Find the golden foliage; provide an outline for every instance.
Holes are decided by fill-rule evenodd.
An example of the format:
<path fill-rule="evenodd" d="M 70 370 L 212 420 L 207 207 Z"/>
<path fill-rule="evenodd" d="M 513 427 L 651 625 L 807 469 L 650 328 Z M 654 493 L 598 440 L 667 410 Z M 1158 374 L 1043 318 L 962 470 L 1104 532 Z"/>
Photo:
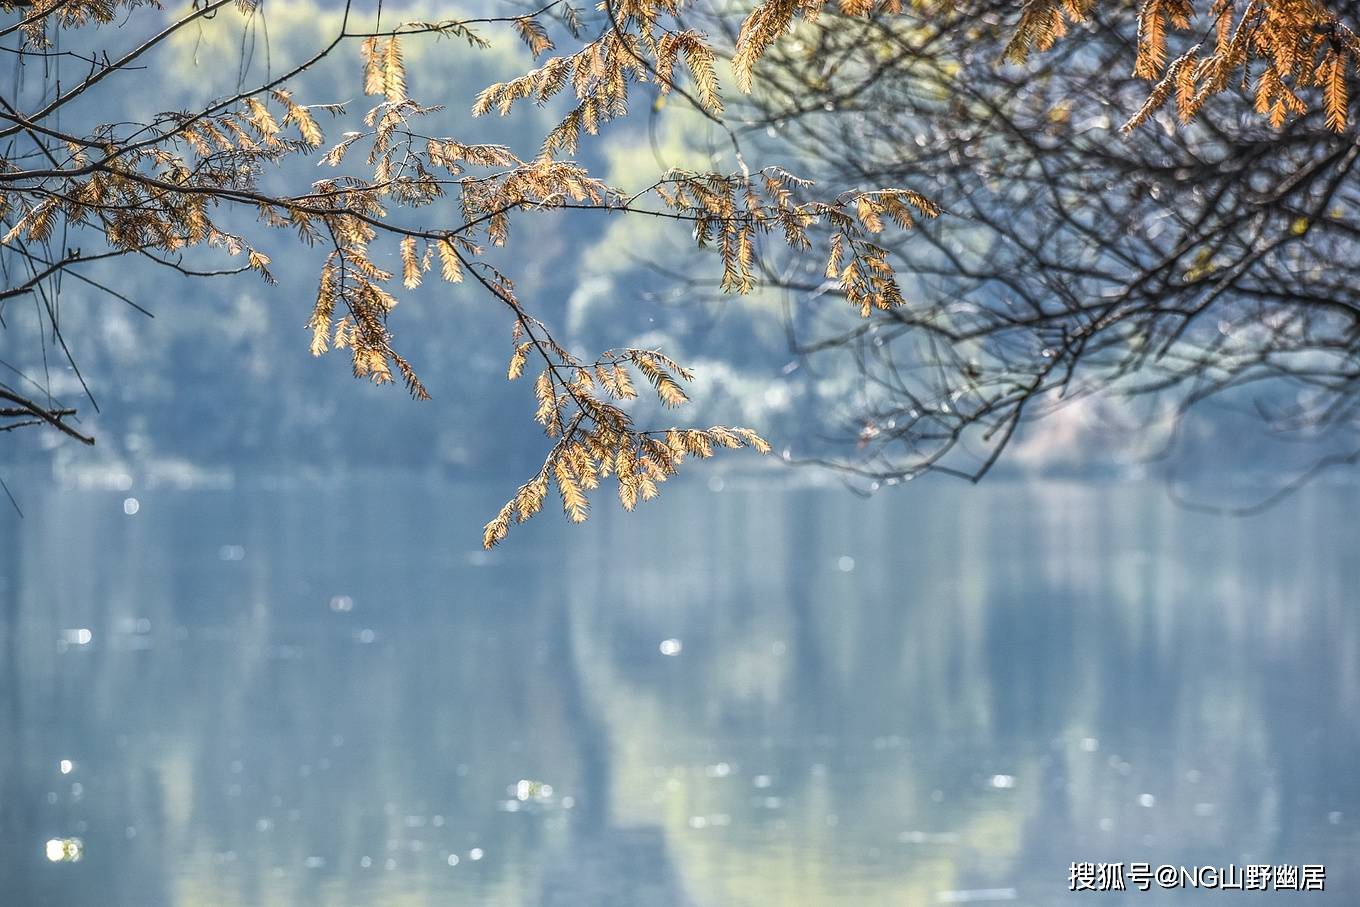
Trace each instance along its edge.
<path fill-rule="evenodd" d="M 1348 95 L 1345 72 L 1346 64 L 1343 54 L 1331 50 L 1319 65 L 1315 73 L 1315 81 L 1323 87 L 1323 94 L 1328 126 L 1339 133 L 1345 130 L 1348 117 Z"/>
<path fill-rule="evenodd" d="M 712 114 L 720 114 L 723 109 L 720 87 L 715 68 L 713 50 L 705 43 L 702 35 L 692 30 L 666 33 L 657 43 L 655 71 L 663 94 L 668 93 L 674 86 L 674 69 L 677 62 L 682 58 L 691 72 L 698 99 L 703 107 Z"/>
<path fill-rule="evenodd" d="M 771 44 L 787 30 L 800 6 L 798 0 L 768 0 L 753 11 L 742 24 L 732 58 L 732 67 L 739 89 L 750 92 L 754 66 Z M 815 12 L 821 3 L 801 5 L 803 13 Z"/>
<path fill-rule="evenodd" d="M 624 508 L 652 498 L 685 457 L 708 458 L 716 449 L 747 447 L 766 453 L 770 446 L 750 428 L 636 429 L 624 408 L 645 387 L 665 410 L 685 405 L 692 373 L 658 350 L 624 349 L 583 360 L 563 347 L 517 296 L 513 281 L 485 258 L 483 246 L 506 246 L 521 213 L 567 208 L 663 218 L 691 227 L 698 246 L 717 253 L 725 292 L 748 293 L 755 287 L 761 243 L 767 235 L 796 250 L 811 250 L 813 228 L 832 236 L 826 271 L 862 313 L 904 302 L 886 251 L 872 240 L 892 224 L 904 229 L 940 210 L 913 190 L 889 189 L 818 198 L 812 184 L 776 167 L 736 174 L 669 171 L 643 194 L 626 195 L 560 155 L 575 153 L 583 139 L 626 113 L 633 85 L 680 93 L 714 119 L 724 111 L 715 50 L 706 35 L 682 26 L 675 0 L 608 0 L 608 23 L 592 38 L 580 40 L 581 23 L 569 9 L 556 18 L 575 44 L 557 56 L 548 18 L 524 15 L 496 20 L 518 35 L 539 62 L 530 72 L 481 91 L 471 112 L 508 114 L 521 100 L 542 103 L 567 92 L 576 99 L 530 159 L 503 147 L 426 134 L 417 122 L 436 110 L 410 98 L 402 43 L 419 34 L 461 36 L 473 47 L 485 44 L 464 21 L 411 22 L 356 36 L 363 93 L 376 99 L 356 128 L 347 130 L 318 155 L 326 175 L 295 196 L 264 192 L 258 179 L 265 167 L 327 144 L 317 115 L 346 116 L 343 105 L 300 105 L 280 79 L 192 113 L 166 114 L 145 139 L 107 147 L 102 140 L 67 142 L 70 177 L 0 173 L 6 242 L 45 243 L 59 225 L 98 230 L 114 250 L 174 252 L 201 245 L 244 256 L 244 269 L 274 283 L 268 256 L 217 221 L 219 208 L 250 208 L 265 228 L 291 230 L 304 246 L 321 245 L 325 253 L 307 326 L 313 355 L 344 350 L 356 375 L 380 384 L 401 380 L 419 400 L 429 396 L 411 365 L 396 349 L 388 320 L 398 303 L 393 284 L 414 292 L 434 265 L 446 284 L 470 282 L 507 310 L 514 329 L 506 377 L 513 382 L 535 361 L 534 417 L 554 443 L 539 471 L 485 528 L 488 546 L 540 510 L 552 485 L 570 521 L 587 519 L 590 493 L 612 476 Z M 753 65 L 797 15 L 816 15 L 817 2 L 778 0 L 754 10 L 741 30 L 733 66 L 739 86 L 749 88 Z M 37 0 L 39 37 L 53 26 L 112 21 L 113 0 Z M 442 200 L 443 223 L 426 229 L 389 216 L 393 210 L 424 208 Z M 873 4 L 843 3 L 845 14 L 866 14 Z M 206 4 L 196 5 L 180 24 L 210 13 Z M 397 273 L 381 263 L 400 261 Z"/>
<path fill-rule="evenodd" d="M 514 19 L 515 27 L 534 58 L 554 48 L 554 44 L 541 24 L 534 17 L 526 16 Z"/>
<path fill-rule="evenodd" d="M 111 62 L 44 107 L 0 125 L 3 137 L 39 142 L 42 153 L 4 162 L 0 177 L 3 243 L 47 244 L 70 229 L 97 232 L 111 252 L 172 253 L 203 246 L 245 258 L 242 267 L 273 283 L 269 258 L 227 225 L 224 210 L 250 210 L 263 228 L 289 231 L 323 258 L 308 326 L 312 353 L 345 350 L 355 374 L 381 384 L 401 380 L 417 399 L 429 394 L 395 347 L 388 320 L 398 303 L 394 285 L 413 292 L 436 263 L 442 281 L 476 290 L 505 310 L 513 329 L 507 379 L 516 380 L 532 367 L 534 416 L 553 443 L 541 467 L 484 528 L 488 547 L 540 510 L 553 486 L 570 521 L 587 519 L 590 494 L 611 477 L 625 509 L 651 498 L 687 457 L 706 458 L 723 448 L 770 449 L 760 435 L 740 427 L 637 429 L 625 407 L 645 390 L 666 410 L 686 404 L 691 373 L 658 350 L 623 349 L 583 358 L 562 347 L 484 250 L 509 245 L 516 220 L 537 211 L 576 209 L 678 222 L 717 257 L 723 291 L 744 295 L 755 288 L 766 244 L 825 254 L 816 264 L 862 316 L 906 303 L 882 235 L 942 214 L 927 197 L 909 188 L 867 188 L 823 198 L 813 184 L 775 166 L 730 173 L 667 171 L 642 193 L 623 193 L 568 158 L 613 120 L 626 115 L 637 85 L 653 96 L 674 92 L 720 123 L 723 103 L 714 42 L 685 23 L 679 0 L 604 0 L 602 26 L 591 36 L 571 9 L 486 19 L 524 42 L 536 62 L 531 70 L 479 92 L 472 105 L 473 115 L 510 114 L 519 104 L 564 99 L 562 116 L 526 158 L 503 146 L 427 134 L 420 121 L 438 109 L 411 98 L 402 45 L 420 35 L 461 37 L 473 48 L 486 45 L 468 20 L 399 23 L 371 34 L 345 33 L 358 44 L 361 87 L 374 105 L 328 146 L 318 115 L 347 116 L 342 105 L 302 105 L 278 78 L 190 112 L 162 114 L 138 131 L 102 126 L 81 137 L 54 129 L 56 110 L 125 64 Z M 1146 102 L 1125 126 L 1132 129 L 1173 100 L 1182 120 L 1197 116 L 1210 98 L 1255 75 L 1255 110 L 1277 125 L 1308 110 L 1316 95 L 1328 126 L 1340 132 L 1349 124 L 1349 80 L 1357 73 L 1360 41 L 1323 0 L 1139 0 L 1137 74 L 1153 82 Z M 763 0 L 744 17 L 730 54 L 736 87 L 750 91 L 762 55 L 797 23 L 827 13 L 827 0 Z M 1092 13 L 1094 0 L 1027 0 L 1017 11 L 1004 57 L 1015 64 L 1051 46 Z M 19 27 L 33 47 L 48 46 L 56 29 L 111 23 L 140 0 L 32 0 Z M 271 194 L 260 179 L 267 167 L 316 150 L 325 176 L 296 194 Z M 832 16 L 889 16 L 901 9 L 897 0 L 836 0 Z M 218 4 L 194 4 L 174 27 L 217 13 Z M 1198 45 L 1179 46 L 1179 32 L 1206 35 Z M 405 212 L 436 211 L 427 227 Z M 958 0 L 922 0 L 945 11 Z M 243 15 L 254 15 L 257 3 L 241 0 Z M 400 275 L 382 265 L 399 260 Z"/>
<path fill-rule="evenodd" d="M 1141 0 L 1138 5 L 1138 50 L 1134 74 L 1155 82 L 1147 100 L 1124 125 L 1125 132 L 1136 128 L 1174 98 L 1179 118 L 1186 123 L 1199 114 L 1210 98 L 1231 88 L 1237 75 L 1245 82 L 1253 68 L 1260 68 L 1256 80 L 1255 109 L 1278 128 L 1290 117 L 1308 113 L 1309 104 L 1300 93 L 1314 88 L 1320 96 L 1328 127 L 1343 132 L 1349 121 L 1347 79 L 1360 73 L 1360 39 L 1332 7 L 1320 0 L 1212 0 L 1197 7 L 1193 0 Z M 1011 62 L 1022 62 L 1031 50 L 1047 50 L 1066 30 L 1066 23 L 1083 21 L 1090 13 L 1090 0 L 1030 0 L 1025 5 L 1005 55 Z M 1169 29 L 1201 34 L 1211 25 L 1213 41 L 1200 39 L 1169 60 Z"/>
<path fill-rule="evenodd" d="M 1014 63 L 1024 63 L 1031 50 L 1046 51 L 1060 38 L 1066 35 L 1068 23 L 1081 21 L 1086 18 L 1093 4 L 1093 0 L 1028 0 L 1021 8 L 1021 14 L 1013 30 L 1011 38 L 1003 53 L 1003 58 Z"/>
<path fill-rule="evenodd" d="M 1145 104 L 1124 124 L 1125 131 L 1134 129 L 1174 97 L 1181 121 L 1195 118 L 1210 97 L 1230 89 L 1239 73 L 1243 80 L 1258 66 L 1256 109 L 1276 126 L 1310 109 L 1300 92 L 1317 89 L 1329 128 L 1342 132 L 1349 121 L 1347 80 L 1360 74 L 1360 38 L 1326 0 L 1185 0 L 1139 0 L 1136 10 L 1138 30 L 1135 75 L 1155 83 Z M 755 67 L 766 50 L 789 30 L 796 17 L 813 20 L 823 12 L 827 0 L 763 0 L 743 20 L 732 55 L 732 69 L 739 89 L 750 91 Z M 1005 61 L 1022 65 L 1033 51 L 1047 51 L 1075 25 L 1086 21 L 1094 8 L 1094 0 L 1024 0 L 1002 55 Z M 866 0 L 837 0 L 839 15 L 864 16 L 891 13 L 896 4 Z M 1171 57 L 1170 30 L 1214 34 L 1213 41 L 1201 40 Z M 922 6 L 946 12 L 960 5 L 959 0 L 923 0 Z"/>

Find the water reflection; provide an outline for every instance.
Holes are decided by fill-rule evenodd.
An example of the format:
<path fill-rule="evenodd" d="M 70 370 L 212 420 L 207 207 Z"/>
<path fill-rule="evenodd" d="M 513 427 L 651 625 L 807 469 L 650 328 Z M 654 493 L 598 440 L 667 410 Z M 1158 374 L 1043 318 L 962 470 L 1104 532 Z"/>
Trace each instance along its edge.
<path fill-rule="evenodd" d="M 1328 900 L 1354 901 L 1360 794 L 1354 764 L 1360 728 L 1360 623 L 1352 601 L 1360 570 L 1350 539 L 1356 492 L 1317 488 L 1260 519 L 1231 521 L 1179 512 L 1154 487 L 928 486 L 866 502 L 833 492 L 745 489 L 729 480 L 719 494 L 697 484 L 625 517 L 602 510 L 585 531 L 536 520 L 506 550 L 483 556 L 470 529 L 498 491 L 384 482 L 338 492 L 176 492 L 140 489 L 130 514 L 120 493 L 32 491 L 23 523 L 5 515 L 0 560 L 0 885 L 18 904 L 193 905 L 488 903 L 518 905 L 932 904 L 967 898 L 1037 904 L 1094 899 L 1066 892 L 1071 861 L 1327 863 Z M 80 841 L 79 861 L 50 861 L 51 842 Z"/>

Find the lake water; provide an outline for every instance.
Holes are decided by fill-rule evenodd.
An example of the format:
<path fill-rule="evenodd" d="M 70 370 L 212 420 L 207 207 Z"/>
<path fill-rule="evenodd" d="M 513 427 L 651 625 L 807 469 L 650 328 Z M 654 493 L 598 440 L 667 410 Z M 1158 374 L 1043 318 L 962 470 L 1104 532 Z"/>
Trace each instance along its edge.
<path fill-rule="evenodd" d="M 1072 862 L 1325 864 L 1327 890 L 1300 902 L 1360 903 L 1360 569 L 1357 490 L 1315 487 L 1260 517 L 1229 520 L 1174 507 L 1159 486 L 915 484 L 866 501 L 840 491 L 763 487 L 730 480 L 722 491 L 696 483 L 625 515 L 603 501 L 584 528 L 545 514 L 488 556 L 477 549 L 478 530 L 506 489 L 368 481 L 340 486 L 227 491 L 21 489 L 26 518 L 0 515 L 0 900 L 16 907 L 256 907 L 260 905 L 921 905 L 945 903 L 1218 903 L 1226 892 L 1069 893 Z M 78 862 L 58 842 L 80 839 Z"/>

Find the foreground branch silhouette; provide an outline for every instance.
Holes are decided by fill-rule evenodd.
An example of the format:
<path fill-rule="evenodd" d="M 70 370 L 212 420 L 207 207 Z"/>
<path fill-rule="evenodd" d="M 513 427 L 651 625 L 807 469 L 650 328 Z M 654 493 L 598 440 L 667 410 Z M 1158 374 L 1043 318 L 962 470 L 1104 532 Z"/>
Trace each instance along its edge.
<path fill-rule="evenodd" d="M 21 60 L 75 59 L 86 68 L 75 82 L 47 84 L 40 100 L 0 98 L 0 198 L 6 283 L 0 298 L 35 297 L 57 348 L 80 377 L 62 334 L 55 297 L 65 274 L 80 280 L 84 262 L 127 257 L 197 277 L 245 270 L 274 283 L 260 237 L 268 230 L 289 231 L 316 259 L 320 279 L 309 322 L 312 353 L 345 350 L 357 375 L 381 384 L 400 380 L 417 400 L 430 395 L 387 324 L 399 295 L 432 275 L 449 284 L 465 284 L 505 311 L 510 332 L 508 379 L 532 373 L 538 420 L 551 443 L 541 466 L 484 528 L 488 548 L 541 509 L 553 485 L 570 520 L 586 519 L 589 492 L 612 476 L 624 508 L 653 496 L 686 457 L 709 457 L 716 447 L 769 449 L 751 428 L 636 427 L 626 407 L 641 382 L 666 408 L 684 404 L 689 371 L 659 350 L 628 348 L 587 355 L 564 348 L 485 250 L 511 243 L 512 222 L 536 212 L 567 209 L 676 222 L 717 255 L 723 293 L 749 293 L 766 265 L 758 253 L 764 235 L 796 253 L 812 253 L 829 283 L 871 326 L 884 317 L 905 329 L 926 328 L 964 361 L 975 338 L 997 334 L 997 325 L 946 324 L 907 298 L 886 245 L 891 236 L 969 202 L 967 192 L 937 193 L 938 171 L 924 182 L 859 168 L 848 192 L 823 197 L 814 183 L 773 164 L 749 168 L 739 134 L 725 123 L 718 63 L 730 47 L 730 70 L 739 89 L 758 87 L 757 66 L 787 45 L 780 36 L 810 29 L 842 59 L 855 55 L 847 41 L 866 34 L 874 51 L 898 45 L 898 71 L 864 58 L 867 91 L 893 86 L 915 93 L 921 41 L 948 48 L 943 61 L 992 79 L 995 55 L 1021 62 L 1030 50 L 1048 50 L 1072 22 L 1100 22 L 1093 4 L 1036 0 L 1017 10 L 948 2 L 914 6 L 845 0 L 835 12 L 814 1 L 770 0 L 743 16 L 727 44 L 691 27 L 674 0 L 608 0 L 587 16 L 560 0 L 521 15 L 389 23 L 346 2 L 338 30 L 285 72 L 197 106 L 134 123 L 80 123 L 75 100 L 116 90 L 119 78 L 156 78 L 159 49 L 187 27 L 223 15 L 262 17 L 260 0 L 200 0 L 173 16 L 142 0 L 35 0 L 0 4 L 10 18 L 0 29 L 2 47 Z M 1254 64 L 1266 66 L 1256 108 L 1275 127 L 1308 108 L 1300 93 L 1319 90 L 1329 130 L 1345 129 L 1347 88 L 1359 46 L 1347 25 L 1322 5 L 1297 1 L 1205 7 L 1218 37 L 1168 59 L 1166 25 L 1190 27 L 1197 11 L 1187 3 L 1148 0 L 1139 11 L 1136 68 L 1144 92 L 1127 125 L 1137 127 L 1174 96 L 1183 120 L 1191 120 Z M 488 45 L 483 33 L 516 35 L 540 62 L 536 68 L 470 98 L 473 115 L 511 114 L 518 104 L 571 98 L 571 107 L 529 158 L 500 145 L 423 132 L 421 122 L 436 110 L 409 95 L 402 46 L 417 39 L 454 38 L 471 54 Z M 664 171 L 642 192 L 625 194 L 566 157 L 626 111 L 638 85 L 658 94 L 676 92 L 730 136 L 739 173 Z M 1046 346 L 1044 368 L 977 392 L 975 403 L 905 420 L 915 442 L 932 439 L 969 405 L 979 406 L 1004 444 L 1031 398 L 1072 377 L 1070 350 L 1089 358 L 1108 352 L 1105 324 L 1126 322 L 1127 300 L 1115 300 L 1075 334 L 1064 327 Z M 364 112 L 297 98 L 289 83 L 338 53 L 357 54 L 356 85 L 374 101 Z M 73 425 L 73 407 L 2 384 L 1 429 L 43 424 L 90 443 Z M 1215 247 L 1198 277 L 1223 294 L 1229 278 L 1272 258 L 1255 234 Z M 335 173 L 287 195 L 265 190 L 265 168 L 315 153 Z M 1074 38 L 1045 67 L 1081 72 L 1103 44 Z M 1056 320 L 1050 302 L 1016 291 L 1028 312 L 1013 321 L 1047 336 Z M 1314 225 L 1333 197 L 1325 174 L 1304 180 L 1308 207 L 1295 215 Z M 1090 264 L 1033 249 L 1023 265 L 1081 278 Z M 982 116 L 987 102 L 964 77 L 946 88 L 960 115 Z M 239 264 L 213 271 L 191 268 L 181 254 L 192 248 L 215 249 Z M 1007 69 L 1020 101 L 1045 97 L 1036 73 Z M 1044 123 L 1017 122 L 1006 142 L 1043 143 Z M 1136 287 L 1161 287 L 1174 262 L 1148 265 Z M 451 199 L 457 220 L 419 214 L 438 199 Z M 1336 151 L 1323 169 L 1348 173 L 1355 154 Z M 57 38 L 67 32 L 84 35 L 90 50 L 64 50 Z M 398 251 L 399 274 L 374 263 L 378 249 Z M 1008 172 L 999 153 L 1000 176 L 1024 186 L 1032 171 Z M 1183 330 L 1155 333 L 1168 356 Z M 789 96 L 817 95 L 803 73 Z M 997 150 L 984 141 L 965 154 L 980 161 Z M 333 119 L 348 127 L 330 139 L 320 123 Z M 928 262 L 907 259 L 913 276 L 930 274 Z M 962 28 L 972 20 L 988 26 L 983 38 Z M 257 221 L 252 229 L 236 227 L 244 212 Z"/>
<path fill-rule="evenodd" d="M 1009 3 L 982 3 L 939 16 L 913 11 L 888 21 L 824 17 L 793 42 L 773 47 L 758 70 L 763 87 L 749 104 L 749 135 L 775 129 L 818 179 L 899 182 L 919 186 L 949 213 L 889 247 L 898 272 L 913 275 L 912 304 L 852 325 L 799 320 L 796 347 L 806 355 L 851 355 L 860 368 L 864 399 L 849 425 L 843 454 L 821 459 L 880 483 L 936 470 L 976 480 L 993 468 L 1022 424 L 1100 395 L 1142 399 L 1142 419 L 1164 419 L 1173 445 L 1185 416 L 1210 399 L 1255 411 L 1271 436 L 1331 444 L 1299 478 L 1360 459 L 1350 452 L 1360 400 L 1360 185 L 1355 170 L 1360 153 L 1336 64 L 1354 68 L 1354 38 L 1343 24 L 1322 21 L 1283 36 L 1268 56 L 1247 55 L 1240 28 L 1293 8 L 1334 15 L 1311 4 L 1251 4 L 1229 34 L 1228 56 L 1149 70 L 1167 36 L 1149 32 L 1147 5 L 1141 22 L 1117 7 L 1091 9 L 1077 32 L 1023 67 L 978 65 L 1017 53 Z M 792 267 L 770 277 L 799 295 L 836 293 L 818 274 Z M 1167 91 L 1158 74 L 1199 80 Z M 1357 6 L 1349 2 L 1329 8 L 1353 21 Z M 1221 83 L 1221 67 L 1240 65 L 1231 83 Z M 1293 72 L 1293 88 L 1282 88 L 1281 71 Z M 1178 98 L 1179 111 L 1157 105 Z"/>

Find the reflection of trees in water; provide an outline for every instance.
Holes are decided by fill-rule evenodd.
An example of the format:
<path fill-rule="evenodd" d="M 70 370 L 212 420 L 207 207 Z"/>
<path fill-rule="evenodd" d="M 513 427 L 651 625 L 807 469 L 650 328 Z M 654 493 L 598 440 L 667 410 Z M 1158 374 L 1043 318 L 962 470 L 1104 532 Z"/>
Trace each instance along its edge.
<path fill-rule="evenodd" d="M 1138 490 L 1033 494 L 1003 488 L 987 491 L 981 505 L 958 509 L 955 497 L 920 493 L 909 512 L 880 507 L 851 512 L 845 500 L 810 494 L 785 511 L 781 501 L 680 502 L 639 542 L 693 568 L 674 579 L 680 587 L 621 598 L 607 588 L 651 590 L 644 565 L 597 582 L 588 570 L 573 578 L 581 637 L 598 656 L 586 673 L 622 760 L 614 781 L 639 813 L 662 811 L 689 888 L 701 902 L 738 902 L 792 879 L 802 903 L 837 902 L 873 877 L 873 895 L 927 898 L 944 888 L 1005 884 L 1040 866 L 1065 866 L 1083 849 L 1233 860 L 1292 847 L 1279 816 L 1292 811 L 1316 838 L 1322 813 L 1292 808 L 1347 775 L 1338 764 L 1304 755 L 1292 734 L 1319 720 L 1353 745 L 1357 722 L 1332 702 L 1276 721 L 1270 691 L 1281 687 L 1259 663 L 1263 650 L 1283 666 L 1323 659 L 1324 669 L 1306 672 L 1314 686 L 1342 679 L 1355 647 L 1318 638 L 1281 648 L 1258 619 L 1264 603 L 1286 624 L 1332 608 L 1318 597 L 1317 571 L 1344 576 L 1348 569 L 1335 545 L 1319 564 L 1316 543 L 1277 526 L 1247 525 L 1179 512 Z M 782 804 L 776 819 L 749 780 L 769 765 Z M 685 643 L 676 666 L 656 657 L 656 641 L 674 635 Z M 692 827 L 687 820 L 717 813 L 732 817 L 729 831 Z M 721 761 L 741 765 L 733 778 L 708 778 L 701 765 Z M 808 868 L 779 857 L 792 846 L 826 864 Z M 736 535 L 747 540 L 735 563 L 718 555 Z M 848 577 L 835 569 L 841 552 L 853 552 L 858 566 Z M 993 773 L 1018 776 L 1012 790 L 988 789 Z M 774 641 L 785 645 L 785 656 L 751 660 Z M 651 800 L 667 779 L 680 782 L 656 807 Z M 956 843 L 945 849 L 924 844 L 940 832 Z M 1318 767 L 1320 772 L 1289 771 L 1290 760 Z M 622 532 L 604 543 L 628 551 Z M 1309 515 L 1320 526 L 1339 514 Z"/>
<path fill-rule="evenodd" d="M 458 518 L 459 500 L 389 492 L 388 506 L 294 494 L 264 501 L 203 494 L 148 503 L 134 537 L 96 517 L 110 502 L 55 498 L 25 525 L 25 548 L 0 556 L 5 578 L 0 731 L 19 743 L 0 752 L 0 836 L 11 851 L 32 846 L 30 862 L 4 861 L 5 890 L 69 895 L 61 903 L 166 904 L 377 903 L 453 893 L 501 903 L 646 903 L 931 902 L 941 889 L 1011 883 L 1100 848 L 1108 855 L 1309 858 L 1331 809 L 1353 812 L 1357 791 L 1338 787 L 1357 742 L 1356 620 L 1345 607 L 1356 569 L 1335 539 L 1297 526 L 1343 526 L 1345 502 L 1300 498 L 1301 518 L 1242 525 L 1182 514 L 1130 491 L 1033 493 L 997 486 L 965 500 L 930 490 L 871 505 L 822 494 L 680 496 L 654 510 L 564 536 L 575 570 L 565 579 L 538 571 L 528 550 L 485 568 L 433 550 Z M 44 866 L 39 841 L 54 816 L 89 822 L 85 863 Z M 576 800 L 575 809 L 502 812 L 506 784 L 540 778 Z M 85 799 L 47 807 L 56 758 L 77 757 Z M 56 631 L 73 624 L 97 629 L 93 650 L 51 657 Z M 139 652 L 118 619 L 150 617 L 152 649 Z M 77 520 L 95 527 L 72 544 L 56 529 Z M 217 561 L 222 542 L 243 544 L 244 562 Z M 356 525 L 372 530 L 363 552 L 345 547 Z M 672 636 L 684 642 L 678 658 L 661 657 L 656 644 Z M 335 593 L 354 596 L 352 614 L 325 609 Z M 613 573 L 600 572 L 595 545 L 615 552 Z M 1014 788 L 993 787 L 993 775 L 1015 776 Z M 80 565 L 53 580 L 54 564 Z"/>
<path fill-rule="evenodd" d="M 567 741 L 579 766 L 570 840 L 548 858 L 541 882 L 538 904 L 544 907 L 571 907 L 588 904 L 604 907 L 631 907 L 641 904 L 658 907 L 687 904 L 670 857 L 665 830 L 654 824 L 617 826 L 611 805 L 611 738 L 585 693 L 582 674 L 589 669 L 590 655 L 578 652 L 573 631 L 574 611 L 569 603 L 555 601 L 547 608 L 551 630 L 545 639 L 544 686 L 557 692 L 559 710 L 566 726 L 573 729 Z"/>
<path fill-rule="evenodd" d="M 7 753 L 1 834 L 32 854 L 6 891 L 58 892 L 65 903 L 172 903 L 259 904 L 275 898 L 291 904 L 369 903 L 418 891 L 477 890 L 501 903 L 532 902 L 534 890 L 582 890 L 581 868 L 593 860 L 602 885 L 617 879 L 621 860 L 632 860 L 639 878 L 664 866 L 659 830 L 616 829 L 609 822 L 608 750 L 580 696 L 562 606 L 553 604 L 551 578 L 530 572 L 507 573 L 452 564 L 427 566 L 430 514 L 384 527 L 387 539 L 347 562 L 333 554 L 346 549 L 348 528 L 382 519 L 363 505 L 275 498 L 268 508 L 243 507 L 229 496 L 197 495 L 165 502 L 172 510 L 109 562 L 95 532 L 73 545 L 34 528 L 38 562 L 87 564 L 67 582 L 37 581 L 8 568 L 3 574 L 22 594 L 5 595 L 4 640 L 24 656 L 6 660 L 5 721 L 27 733 L 7 738 L 30 744 Z M 57 811 L 85 822 L 86 861 L 56 873 L 42 862 L 41 834 L 73 829 L 50 821 Z M 506 788 L 521 778 L 546 779 L 558 790 L 555 811 L 509 815 Z M 84 800 L 49 809 L 44 801 L 58 757 L 77 751 Z M 92 650 L 49 657 L 60 627 L 93 626 L 98 636 Z M 101 499 L 60 515 L 94 522 L 110 501 Z M 354 593 L 354 613 L 331 613 L 326 602 L 334 592 Z M 222 542 L 241 543 L 248 556 L 238 564 L 217 559 Z M 149 618 L 153 631 L 141 637 L 119 628 L 129 616 Z M 561 794 L 577 801 L 570 814 L 560 809 Z M 450 851 L 462 857 L 456 868 L 444 861 Z"/>
<path fill-rule="evenodd" d="M 102 537 L 79 507 L 61 499 L 46 501 L 38 498 L 21 523 L 11 512 L 0 516 L 0 536 L 8 540 L 0 557 L 0 663 L 0 732 L 6 742 L 0 748 L 0 846 L 7 855 L 0 862 L 0 892 L 17 904 L 84 903 L 65 895 L 85 888 L 111 903 L 121 903 L 113 893 L 136 892 L 142 903 L 152 905 L 166 902 L 164 879 L 154 874 L 148 877 L 107 850 L 84 849 L 80 863 L 55 865 L 46 861 L 44 842 L 51 837 L 91 838 L 113 829 L 120 838 L 142 809 L 159 807 L 142 774 L 106 771 L 91 756 L 87 730 L 101 729 L 95 740 L 108 747 L 123 730 L 104 720 L 127 684 L 117 673 L 122 665 L 101 651 L 69 646 L 67 654 L 59 654 L 65 630 L 92 627 L 92 592 L 101 588 L 108 549 L 91 544 Z M 61 759 L 74 759 L 75 772 L 64 776 L 58 767 Z"/>
<path fill-rule="evenodd" d="M 0 861 L 0 889 L 21 900 L 33 899 L 29 876 L 41 851 L 31 846 L 31 857 L 25 860 L 18 830 L 36 828 L 34 796 L 25 789 L 23 768 L 29 760 L 29 736 L 25 731 L 31 720 L 25 712 L 21 681 L 22 647 L 17 630 L 21 611 L 20 596 L 27 579 L 21 546 L 17 544 L 0 544 L 0 652 L 0 736 L 7 742 L 0 750 L 0 847 L 5 847 L 12 857 Z M 11 530 L 16 520 L 12 515 L 0 516 L 0 526 Z"/>

